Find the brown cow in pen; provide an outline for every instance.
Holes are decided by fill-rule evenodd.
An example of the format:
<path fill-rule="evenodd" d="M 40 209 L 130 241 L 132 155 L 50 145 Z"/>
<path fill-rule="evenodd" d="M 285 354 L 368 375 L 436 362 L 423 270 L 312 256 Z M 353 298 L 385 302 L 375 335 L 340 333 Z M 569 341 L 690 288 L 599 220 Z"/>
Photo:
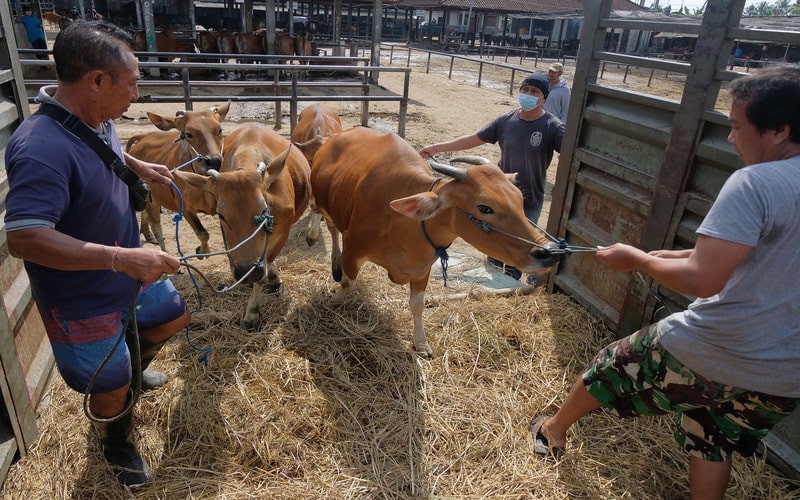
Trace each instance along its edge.
<path fill-rule="evenodd" d="M 174 30 L 170 29 L 165 29 L 161 32 L 155 33 L 156 49 L 157 52 L 195 52 L 195 46 L 191 43 L 177 40 Z M 144 52 L 148 51 L 146 32 L 142 30 L 129 31 L 134 38 L 134 51 L 140 52 Z M 168 62 L 175 59 L 171 57 L 159 57 L 159 62 Z"/>
<path fill-rule="evenodd" d="M 307 208 L 310 195 L 310 169 L 306 159 L 287 139 L 264 125 L 250 125 L 237 129 L 226 138 L 222 169 L 218 172 L 210 170 L 207 178 L 192 177 L 193 187 L 212 194 L 216 200 L 216 208 L 226 248 L 230 249 L 229 258 L 234 278 L 254 285 L 242 322 L 243 328 L 254 329 L 260 321 L 259 302 L 264 284 L 270 293 L 277 292 L 282 283 L 273 262 L 287 241 L 291 227 L 302 215 Z M 260 226 L 265 221 L 271 221 L 271 232 Z"/>
<path fill-rule="evenodd" d="M 527 273 L 536 273 L 555 265 L 558 259 L 551 250 L 558 247 L 528 222 L 524 215 L 522 193 L 495 164 L 484 164 L 463 168 L 433 162 L 431 166 L 448 178 L 438 180 L 417 151 L 398 135 L 381 133 L 367 128 L 355 127 L 330 137 L 314 156 L 311 181 L 316 205 L 325 218 L 333 239 L 331 255 L 333 277 L 342 284 L 332 298 L 335 303 L 341 302 L 352 287 L 364 262 L 371 261 L 385 268 L 394 284 L 410 284 L 409 304 L 413 318 L 413 337 L 415 350 L 430 357 L 433 353 L 427 342 L 422 321 L 425 291 L 437 250 L 442 252 L 459 236 L 482 252 L 511 264 Z M 338 240 L 339 233 L 342 237 L 341 248 Z"/>
<path fill-rule="evenodd" d="M 43 17 L 48 24 L 48 26 L 51 31 L 55 31 L 56 29 L 60 29 L 60 22 L 63 16 L 64 15 L 51 11 L 47 11 L 42 13 Z"/>
<path fill-rule="evenodd" d="M 294 51 L 297 56 L 312 56 L 316 55 L 314 52 L 312 43 L 307 32 L 303 31 L 294 36 Z M 305 65 L 309 65 L 310 61 L 306 60 L 304 61 L 300 60 L 298 64 Z M 308 71 L 304 71 L 305 75 L 308 76 Z"/>
<path fill-rule="evenodd" d="M 230 109 L 230 101 L 221 106 L 213 106 L 206 110 L 198 111 L 179 111 L 174 119 L 148 112 L 148 117 L 160 131 L 134 136 L 126 143 L 126 151 L 134 157 L 147 161 L 163 164 L 170 168 L 174 168 L 198 156 L 203 156 L 201 160 L 193 162 L 188 168 L 199 174 L 206 174 L 207 168 L 217 168 L 221 166 L 224 138 L 221 124 Z M 148 242 L 157 243 L 164 249 L 163 233 L 160 220 L 160 206 L 177 213 L 180 207 L 177 193 L 169 186 L 154 183 L 151 187 L 152 198 L 142 215 L 141 231 Z M 203 226 L 197 214 L 201 213 L 214 214 L 214 207 L 209 205 L 207 198 L 202 198 L 202 203 L 184 196 L 184 217 L 195 233 L 201 244 L 195 249 L 198 254 L 209 253 L 209 233 Z M 179 179 L 174 182 L 180 189 Z"/>
<path fill-rule="evenodd" d="M 299 148 L 311 165 L 313 157 L 328 137 L 343 130 L 342 124 L 335 108 L 327 104 L 314 103 L 306 107 L 299 115 L 298 121 L 291 134 L 291 140 Z M 316 207 L 313 197 L 310 202 L 311 212 L 306 238 L 308 245 L 312 246 L 317 240 L 322 217 Z"/>

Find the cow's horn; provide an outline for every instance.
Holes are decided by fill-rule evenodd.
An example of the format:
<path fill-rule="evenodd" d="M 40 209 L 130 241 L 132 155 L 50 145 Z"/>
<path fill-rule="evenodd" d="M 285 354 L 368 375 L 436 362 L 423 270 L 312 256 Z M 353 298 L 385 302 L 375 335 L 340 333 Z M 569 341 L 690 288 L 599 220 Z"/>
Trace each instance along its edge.
<path fill-rule="evenodd" d="M 491 160 L 481 156 L 461 156 L 450 159 L 451 163 L 455 162 L 466 163 L 474 165 L 478 165 L 492 163 Z"/>
<path fill-rule="evenodd" d="M 219 173 L 217 170 L 213 169 L 208 169 L 206 172 L 208 176 L 214 178 L 214 179 L 218 178 L 220 174 Z"/>
<path fill-rule="evenodd" d="M 440 163 L 433 160 L 429 159 L 428 164 L 432 170 L 437 172 L 454 178 L 462 182 L 466 177 L 467 173 L 466 169 L 447 164 Z"/>
<path fill-rule="evenodd" d="M 263 162 L 259 162 L 257 168 L 257 173 L 262 176 L 264 176 L 263 175 L 267 168 L 267 164 L 262 161 Z"/>
<path fill-rule="evenodd" d="M 179 110 L 177 111 L 176 112 L 176 117 L 179 117 L 184 116 L 186 111 L 184 110 Z"/>

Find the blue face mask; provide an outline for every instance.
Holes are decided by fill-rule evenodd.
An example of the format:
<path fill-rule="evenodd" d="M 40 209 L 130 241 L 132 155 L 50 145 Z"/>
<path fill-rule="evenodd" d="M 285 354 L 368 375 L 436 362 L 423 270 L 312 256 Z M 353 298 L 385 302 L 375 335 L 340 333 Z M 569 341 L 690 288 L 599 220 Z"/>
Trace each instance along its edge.
<path fill-rule="evenodd" d="M 538 104 L 539 98 L 535 96 L 520 93 L 519 96 L 519 103 L 523 111 L 530 111 L 536 108 Z"/>

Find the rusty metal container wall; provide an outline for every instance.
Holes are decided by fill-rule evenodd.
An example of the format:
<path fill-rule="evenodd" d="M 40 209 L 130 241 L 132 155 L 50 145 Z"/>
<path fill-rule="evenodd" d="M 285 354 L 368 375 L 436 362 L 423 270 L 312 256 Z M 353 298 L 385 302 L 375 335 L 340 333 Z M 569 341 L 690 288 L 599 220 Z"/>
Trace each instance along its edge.
<path fill-rule="evenodd" d="M 26 449 L 37 439 L 36 410 L 43 397 L 54 368 L 54 362 L 48 339 L 32 298 L 28 278 L 21 261 L 10 256 L 4 227 L 5 201 L 8 190 L 8 182 L 4 163 L 0 154 L 0 288 L 2 292 L 0 299 L 0 418 L 0 484 L 4 480 L 9 467 L 15 458 L 26 454 Z M 22 71 L 17 55 L 17 44 L 13 36 L 15 30 L 8 3 L 1 3 L 0 16 L 2 20 L 2 33 L 11 35 L 0 38 L 0 135 L 0 153 L 4 152 L 8 139 L 23 119 L 30 114 L 24 89 Z"/>
<path fill-rule="evenodd" d="M 553 192 L 548 230 L 575 245 L 592 246 L 622 241 L 646 249 L 691 247 L 694 243 L 694 231 L 724 181 L 742 163 L 726 140 L 729 126 L 726 115 L 713 111 L 721 86 L 720 71 L 724 70 L 733 39 L 724 35 L 738 25 L 739 16 L 732 12 L 730 2 L 710 2 L 702 24 L 685 24 L 683 30 L 699 33 L 697 52 L 690 65 L 603 51 L 607 32 L 626 24 L 611 19 L 610 2 L 587 3 L 564 145 Z M 654 305 L 649 287 L 664 294 L 673 311 L 685 307 L 691 299 L 658 288 L 658 284 L 629 275 L 609 272 L 590 257 L 573 255 L 560 264 L 552 286 L 569 292 L 585 307 L 599 315 L 614 332 L 623 337 L 651 321 Z M 682 101 L 625 90 L 601 81 L 607 64 L 632 65 L 686 75 Z M 651 30 L 681 30 L 671 21 L 664 26 L 652 25 Z M 641 22 L 628 23 L 631 29 L 641 29 Z"/>
<path fill-rule="evenodd" d="M 671 125 L 675 117 L 676 103 L 666 100 L 640 96 L 632 100 L 628 94 L 592 85 L 583 111 L 579 143 L 573 154 L 571 170 L 575 172 L 567 199 L 569 216 L 564 222 L 564 237 L 573 244 L 585 246 L 609 244 L 616 241 L 637 241 L 650 214 L 650 201 L 657 186 L 657 176 L 663 162 Z M 624 307 L 628 291 L 638 285 L 627 275 L 611 272 L 590 256 L 577 255 L 565 260 L 559 269 L 558 286 L 566 290 L 611 325 L 618 325 L 621 319 L 620 312 Z M 644 302 L 647 290 L 641 289 L 637 292 Z"/>

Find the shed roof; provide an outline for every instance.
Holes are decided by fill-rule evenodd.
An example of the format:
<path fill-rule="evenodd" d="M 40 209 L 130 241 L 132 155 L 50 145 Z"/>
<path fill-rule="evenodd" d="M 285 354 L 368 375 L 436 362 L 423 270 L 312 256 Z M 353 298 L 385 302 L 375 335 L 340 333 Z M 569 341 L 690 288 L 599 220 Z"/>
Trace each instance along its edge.
<path fill-rule="evenodd" d="M 447 9 L 468 10 L 471 6 L 473 10 L 506 13 L 528 14 L 532 17 L 555 17 L 561 15 L 582 15 L 583 7 L 581 0 L 397 0 L 391 4 L 399 8 L 410 8 L 430 10 L 440 10 Z M 638 4 L 628 0 L 612 0 L 612 10 L 634 11 L 643 10 Z"/>

